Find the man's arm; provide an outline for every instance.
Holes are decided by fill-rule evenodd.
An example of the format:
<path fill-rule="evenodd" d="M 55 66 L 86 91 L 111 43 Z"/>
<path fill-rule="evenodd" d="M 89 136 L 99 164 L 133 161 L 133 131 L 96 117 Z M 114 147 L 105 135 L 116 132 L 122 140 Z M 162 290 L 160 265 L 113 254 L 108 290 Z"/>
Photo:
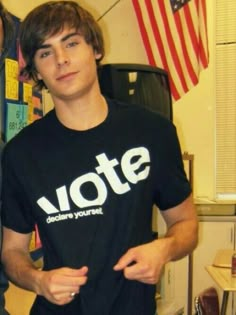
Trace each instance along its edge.
<path fill-rule="evenodd" d="M 166 241 L 169 242 L 169 254 L 168 261 L 172 261 L 180 259 L 189 254 L 194 250 L 197 245 L 198 239 L 198 220 L 197 216 L 196 209 L 193 203 L 192 195 L 183 202 L 181 204 L 166 211 L 163 211 L 162 215 L 167 225 L 167 231 L 165 237 Z"/>
<path fill-rule="evenodd" d="M 167 225 L 167 231 L 165 237 L 158 239 L 146 244 L 129 249 L 120 259 L 114 267 L 115 271 L 123 270 L 124 275 L 127 279 L 140 281 L 146 283 L 152 284 L 157 283 L 161 275 L 162 269 L 167 262 L 180 259 L 193 251 L 197 244 L 198 238 L 198 221 L 196 211 L 193 203 L 192 196 L 191 196 L 177 206 L 162 212 L 162 214 Z"/>
<path fill-rule="evenodd" d="M 29 252 L 29 245 L 31 238 L 31 234 L 21 234 L 7 228 L 3 228 L 3 234 L 2 261 L 9 279 L 15 284 L 20 287 L 34 292 L 39 295 L 43 296 L 51 302 L 55 304 L 62 305 L 71 302 L 72 298 L 71 293 L 79 294 L 80 286 L 85 284 L 87 281 L 87 277 L 88 267 L 83 267 L 79 269 L 72 269 L 66 267 L 48 271 L 44 271 L 37 269 L 30 257 Z"/>
<path fill-rule="evenodd" d="M 28 290 L 34 291 L 33 280 L 39 273 L 37 269 L 34 265 L 30 257 L 29 252 L 29 246 L 31 238 L 32 233 L 26 234 L 18 233 L 12 230 L 7 228 L 3 228 L 3 234 L 2 257 L 2 262 L 8 275 L 10 280 L 17 285 L 24 288 Z M 27 272 L 28 276 L 24 277 Z"/>

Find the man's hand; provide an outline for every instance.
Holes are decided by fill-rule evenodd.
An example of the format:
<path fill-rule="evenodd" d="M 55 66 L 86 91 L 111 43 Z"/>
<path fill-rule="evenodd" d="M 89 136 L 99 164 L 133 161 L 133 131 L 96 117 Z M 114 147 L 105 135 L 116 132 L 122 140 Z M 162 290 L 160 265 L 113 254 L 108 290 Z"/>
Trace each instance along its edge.
<path fill-rule="evenodd" d="M 119 271 L 123 270 L 125 278 L 132 280 L 136 280 L 148 284 L 153 284 L 157 283 L 160 278 L 163 266 L 164 266 L 165 262 L 163 251 L 164 239 L 160 239 L 147 244 L 135 247 L 130 249 L 119 259 L 118 263 L 114 266 L 114 270 Z"/>
<path fill-rule="evenodd" d="M 80 287 L 86 284 L 87 280 L 87 275 L 88 269 L 87 267 L 83 267 L 79 269 L 73 269 L 65 267 L 63 268 L 56 269 L 49 271 L 41 271 L 41 275 L 38 280 L 37 285 L 37 294 L 44 296 L 48 300 L 53 303 L 59 305 L 63 305 L 71 302 L 75 295 L 80 292 Z"/>
<path fill-rule="evenodd" d="M 196 210 L 192 200 L 192 196 L 189 196 L 180 204 L 174 207 L 161 212 L 167 225 L 167 231 L 165 236 L 149 243 L 135 247 L 130 249 L 122 256 L 114 267 L 115 272 L 123 270 L 124 275 L 127 279 L 134 280 L 149 284 L 154 284 L 159 281 L 164 265 L 168 262 L 180 259 L 192 252 L 195 247 L 196 247 L 198 239 L 198 223 Z"/>

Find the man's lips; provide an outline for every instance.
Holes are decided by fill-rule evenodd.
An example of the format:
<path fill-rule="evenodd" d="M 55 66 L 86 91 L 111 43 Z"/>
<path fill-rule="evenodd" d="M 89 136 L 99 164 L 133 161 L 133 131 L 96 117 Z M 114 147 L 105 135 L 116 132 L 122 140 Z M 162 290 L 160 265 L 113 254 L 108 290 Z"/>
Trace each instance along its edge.
<path fill-rule="evenodd" d="M 59 81 L 61 80 L 64 80 L 69 79 L 74 76 L 77 72 L 72 72 L 68 73 L 61 75 L 60 76 L 55 79 Z"/>

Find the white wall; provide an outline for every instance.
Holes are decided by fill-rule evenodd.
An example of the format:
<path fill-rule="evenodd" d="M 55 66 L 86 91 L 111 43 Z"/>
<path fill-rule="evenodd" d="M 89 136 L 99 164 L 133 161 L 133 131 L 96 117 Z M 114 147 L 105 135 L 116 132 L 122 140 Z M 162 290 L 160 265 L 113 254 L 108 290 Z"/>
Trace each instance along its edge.
<path fill-rule="evenodd" d="M 194 181 L 194 193 L 195 197 L 206 197 L 212 199 L 214 198 L 214 138 L 215 134 L 214 121 L 215 100 L 214 83 L 214 38 L 215 34 L 214 27 L 214 0 L 208 0 L 208 24 L 210 59 L 210 63 L 208 68 L 201 73 L 199 84 L 189 92 L 180 100 L 174 104 L 174 121 L 177 127 L 182 147 L 182 151 L 187 151 L 195 156 Z M 114 0 L 82 0 L 78 3 L 88 9 L 98 18 L 104 14 L 113 4 L 118 3 L 99 21 L 104 32 L 106 43 L 106 56 L 103 62 L 122 62 L 147 63 L 147 59 L 138 27 L 131 0 L 122 0 L 118 2 Z M 25 1 L 13 0 L 3 0 L 3 3 L 9 11 L 21 18 L 22 18 L 35 6 L 45 2 L 41 0 L 29 0 Z"/>
<path fill-rule="evenodd" d="M 180 100 L 174 104 L 174 118 L 180 135 L 182 147 L 183 149 L 192 153 L 195 155 L 194 167 L 194 174 L 195 178 L 194 183 L 194 192 L 195 196 L 213 199 L 215 194 L 214 188 L 215 166 L 215 70 L 214 66 L 215 62 L 215 49 L 214 45 L 215 31 L 214 25 L 215 25 L 214 13 L 215 7 L 214 0 L 207 0 L 208 20 L 208 35 L 210 59 L 209 65 L 207 69 L 201 72 L 199 84 L 191 90 Z"/>

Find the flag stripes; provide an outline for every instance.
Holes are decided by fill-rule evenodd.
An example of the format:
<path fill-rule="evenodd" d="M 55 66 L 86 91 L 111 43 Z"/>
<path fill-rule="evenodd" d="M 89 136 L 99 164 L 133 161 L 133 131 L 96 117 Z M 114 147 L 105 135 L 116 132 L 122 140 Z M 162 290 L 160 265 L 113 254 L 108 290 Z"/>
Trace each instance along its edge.
<path fill-rule="evenodd" d="M 207 34 L 206 7 L 205 0 L 190 0 L 173 13 L 170 0 L 132 0 L 138 23 L 148 59 L 150 64 L 164 69 L 168 71 L 173 100 L 176 101 L 198 83 L 200 71 L 208 66 L 208 49 Z"/>

